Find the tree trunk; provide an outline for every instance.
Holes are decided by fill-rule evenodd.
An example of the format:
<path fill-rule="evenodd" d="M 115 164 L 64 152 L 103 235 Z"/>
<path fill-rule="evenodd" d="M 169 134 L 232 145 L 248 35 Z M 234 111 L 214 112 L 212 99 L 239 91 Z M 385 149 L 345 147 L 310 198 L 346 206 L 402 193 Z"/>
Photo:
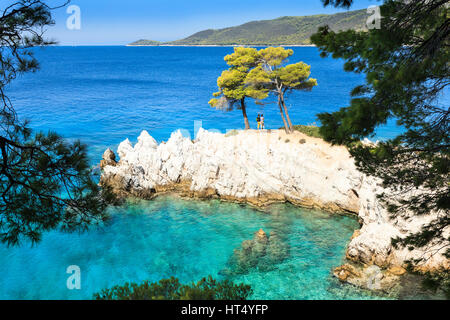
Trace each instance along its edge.
<path fill-rule="evenodd" d="M 288 134 L 289 132 L 289 128 L 285 118 L 284 115 L 282 107 L 281 99 L 281 95 L 279 93 L 278 98 L 278 103 L 280 111 L 281 117 L 283 121 L 285 128 L 286 133 Z"/>
<path fill-rule="evenodd" d="M 281 103 L 283 107 L 285 113 L 289 128 L 289 131 L 292 133 L 294 130 L 294 128 L 290 119 L 289 114 L 287 108 L 285 104 L 284 98 L 284 94 L 282 91 L 281 96 Z"/>
<path fill-rule="evenodd" d="M 250 126 L 246 111 L 246 108 L 244 99 L 241 99 L 241 107 L 244 119 L 245 125 L 245 130 L 251 129 L 250 128 Z"/>

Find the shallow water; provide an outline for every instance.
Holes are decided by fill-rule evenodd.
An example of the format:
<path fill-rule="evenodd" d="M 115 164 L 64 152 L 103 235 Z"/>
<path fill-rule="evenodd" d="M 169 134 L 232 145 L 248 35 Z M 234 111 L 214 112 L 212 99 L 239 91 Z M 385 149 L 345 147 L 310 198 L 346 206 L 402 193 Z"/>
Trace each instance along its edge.
<path fill-rule="evenodd" d="M 340 283 L 331 276 L 331 270 L 342 263 L 347 242 L 358 225 L 354 218 L 298 208 L 288 205 L 273 205 L 264 212 L 247 206 L 217 201 L 197 201 L 166 197 L 160 197 L 152 201 L 141 201 L 111 210 L 112 218 L 106 225 L 82 234 L 66 234 L 51 232 L 45 235 L 41 243 L 35 247 L 23 246 L 19 248 L 0 247 L 1 262 L 0 267 L 0 299 L 89 299 L 99 290 L 129 281 L 138 282 L 145 280 L 155 281 L 172 276 L 178 277 L 182 282 L 191 282 L 210 275 L 220 279 L 227 278 L 237 283 L 246 283 L 251 285 L 254 291 L 252 299 L 368 299 L 376 297 L 365 291 Z M 229 261 L 234 251 L 245 240 L 251 239 L 260 228 L 268 233 L 274 230 L 289 247 L 288 258 L 274 265 L 272 270 L 251 269 L 245 274 L 227 276 L 224 270 L 230 267 Z M 66 268 L 71 265 L 78 265 L 81 270 L 81 290 L 68 290 L 66 286 L 67 277 Z"/>
<path fill-rule="evenodd" d="M 95 291 L 128 281 L 157 280 L 174 275 L 186 283 L 208 275 L 251 284 L 254 290 L 253 298 L 266 299 L 362 299 L 375 297 L 369 293 L 341 283 L 331 277 L 331 269 L 341 264 L 349 238 L 358 225 L 355 219 L 283 205 L 272 206 L 267 214 L 248 207 L 214 201 L 204 202 L 160 198 L 152 202 L 143 202 L 113 209 L 111 222 L 81 235 L 49 232 L 36 247 L 7 248 L 0 245 L 0 299 L 90 299 Z M 91 164 L 97 165 L 106 147 L 116 148 L 126 137 L 135 142 L 141 130 L 146 129 L 159 141 L 166 140 L 175 129 L 184 128 L 194 135 L 194 121 L 201 121 L 204 128 L 224 131 L 244 126 L 239 111 L 225 113 L 212 109 L 207 103 L 216 89 L 216 78 L 226 66 L 222 58 L 233 51 L 232 47 L 200 48 L 178 47 L 54 47 L 35 50 L 41 65 L 40 72 L 21 76 L 9 86 L 7 92 L 20 117 L 30 119 L 35 130 L 53 130 L 70 139 L 80 139 L 88 145 Z M 287 98 L 293 123 L 308 124 L 317 121 L 316 113 L 331 112 L 349 104 L 351 89 L 364 82 L 363 76 L 344 72 L 342 60 L 320 59 L 317 48 L 295 48 L 290 62 L 303 61 L 311 65 L 312 77 L 318 78 L 319 86 L 310 92 L 294 93 Z M 267 232 L 277 231 L 289 247 L 289 257 L 275 265 L 273 270 L 252 270 L 245 274 L 226 276 L 228 262 L 234 251 L 245 240 L 250 239 L 261 227 Z M 249 103 L 248 114 L 253 128 L 257 112 L 264 112 L 267 128 L 278 128 L 283 125 L 274 104 L 263 107 Z M 82 290 L 70 292 L 66 287 L 66 268 L 71 265 L 79 265 L 82 273 Z M 390 122 L 378 132 L 378 138 L 392 138 L 400 129 Z"/>

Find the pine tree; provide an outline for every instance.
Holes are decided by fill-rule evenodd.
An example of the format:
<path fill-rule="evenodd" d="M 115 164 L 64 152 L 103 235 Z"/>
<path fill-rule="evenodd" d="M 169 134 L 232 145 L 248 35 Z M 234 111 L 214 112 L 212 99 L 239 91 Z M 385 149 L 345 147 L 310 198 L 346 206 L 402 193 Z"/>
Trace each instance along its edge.
<path fill-rule="evenodd" d="M 253 97 L 258 97 L 258 93 L 253 90 L 252 91 L 248 91 L 245 85 L 245 79 L 249 70 L 257 65 L 258 57 L 257 49 L 250 48 L 234 47 L 234 54 L 227 55 L 224 59 L 230 67 L 230 69 L 223 71 L 217 82 L 219 91 L 213 94 L 216 98 L 211 99 L 209 103 L 211 106 L 225 111 L 229 111 L 233 110 L 235 106 L 242 111 L 246 130 L 251 128 L 250 126 L 246 110 L 246 98 Z"/>
<path fill-rule="evenodd" d="M 431 0 L 399 1 L 385 0 L 381 8 L 381 29 L 372 29 L 367 32 L 355 31 L 333 32 L 325 25 L 310 40 L 319 47 L 322 56 L 331 55 L 345 60 L 344 70 L 366 74 L 366 84 L 353 89 L 351 105 L 335 112 L 318 114 L 322 124 L 320 132 L 329 142 L 348 145 L 359 169 L 366 174 L 381 178 L 385 187 L 389 187 L 393 192 L 381 196 L 393 216 L 405 215 L 408 211 L 418 215 L 427 215 L 434 211 L 439 214 L 418 232 L 403 238 L 393 239 L 393 245 L 426 250 L 431 241 L 441 243 L 440 250 L 450 257 L 450 239 L 448 235 L 450 216 L 450 181 L 449 177 L 450 157 L 450 139 L 449 104 L 441 100 L 444 90 L 449 85 L 450 51 L 450 22 L 448 10 L 448 1 Z M 390 119 L 394 119 L 405 129 L 396 137 L 371 146 L 354 143 L 364 137 L 371 137 L 378 126 L 385 124 Z M 324 3 L 339 6 L 349 6 L 353 1 L 325 0 Z M 410 192 L 414 194 L 410 197 L 405 197 Z M 413 265 L 421 261 L 410 261 Z"/>
<path fill-rule="evenodd" d="M 3 9 L 0 18 L 0 60 L 1 64 L 0 81 L 0 125 L 0 241 L 13 246 L 23 240 L 39 241 L 43 232 L 57 228 L 69 231 L 83 230 L 92 223 L 103 221 L 107 218 L 105 211 L 106 203 L 102 198 L 102 192 L 91 177 L 85 145 L 78 141 L 70 143 L 55 133 L 32 133 L 26 121 L 21 121 L 6 94 L 6 86 L 20 74 L 35 71 L 40 67 L 33 54 L 32 47 L 50 45 L 54 43 L 45 39 L 43 33 L 45 27 L 53 24 L 50 7 L 43 1 L 24 0 L 11 3 Z"/>
<path fill-rule="evenodd" d="M 310 66 L 302 62 L 293 64 L 285 65 L 286 60 L 293 54 L 293 50 L 280 47 L 268 47 L 259 51 L 259 65 L 250 71 L 245 81 L 246 84 L 255 90 L 265 94 L 265 99 L 269 94 L 273 94 L 277 97 L 279 110 L 287 133 L 293 132 L 294 128 L 285 102 L 286 94 L 294 90 L 301 90 L 308 91 L 317 85 L 317 79 L 309 78 L 310 74 Z"/>

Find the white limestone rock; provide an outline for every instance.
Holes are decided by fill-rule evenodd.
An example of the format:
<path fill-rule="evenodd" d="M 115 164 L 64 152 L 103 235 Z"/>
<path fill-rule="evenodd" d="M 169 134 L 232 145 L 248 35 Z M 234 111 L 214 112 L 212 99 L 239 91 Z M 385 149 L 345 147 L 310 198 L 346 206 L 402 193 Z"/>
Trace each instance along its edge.
<path fill-rule="evenodd" d="M 288 135 L 281 131 L 242 131 L 235 135 L 225 135 L 200 129 L 194 142 L 182 136 L 181 131 L 174 132 L 166 143 L 157 144 L 147 131 L 142 131 L 134 148 L 128 139 L 120 144 L 117 151 L 121 161 L 115 166 L 104 166 L 101 181 L 118 181 L 126 191 L 147 192 L 157 186 L 170 186 L 184 182 L 189 184 L 190 191 L 195 192 L 213 191 L 218 196 L 257 203 L 258 199 L 288 200 L 294 203 L 319 207 L 328 210 L 353 212 L 358 215 L 363 227 L 348 245 L 347 255 L 350 259 L 370 265 L 374 264 L 381 267 L 401 266 L 406 260 L 423 255 L 427 256 L 426 267 L 430 269 L 437 268 L 449 268 L 448 260 L 444 258 L 441 251 L 433 251 L 431 246 L 428 253 L 417 250 L 410 251 L 406 249 L 396 250 L 391 246 L 391 238 L 407 236 L 408 232 L 417 230 L 434 216 L 391 219 L 387 211 L 376 196 L 384 191 L 377 179 L 365 176 L 358 171 L 347 149 L 341 146 L 332 146 L 320 139 L 308 137 L 298 132 Z"/>

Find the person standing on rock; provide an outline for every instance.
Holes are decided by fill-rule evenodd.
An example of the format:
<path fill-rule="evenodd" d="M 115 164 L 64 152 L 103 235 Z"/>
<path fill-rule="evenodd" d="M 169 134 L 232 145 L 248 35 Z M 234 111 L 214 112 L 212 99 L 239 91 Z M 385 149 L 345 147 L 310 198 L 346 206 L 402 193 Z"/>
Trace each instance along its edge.
<path fill-rule="evenodd" d="M 256 121 L 257 121 L 257 127 L 258 131 L 260 129 L 261 121 L 260 123 L 261 119 L 260 114 L 258 113 Z"/>

